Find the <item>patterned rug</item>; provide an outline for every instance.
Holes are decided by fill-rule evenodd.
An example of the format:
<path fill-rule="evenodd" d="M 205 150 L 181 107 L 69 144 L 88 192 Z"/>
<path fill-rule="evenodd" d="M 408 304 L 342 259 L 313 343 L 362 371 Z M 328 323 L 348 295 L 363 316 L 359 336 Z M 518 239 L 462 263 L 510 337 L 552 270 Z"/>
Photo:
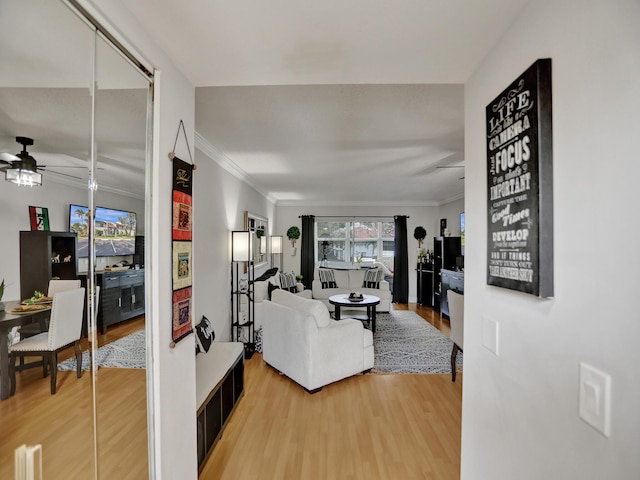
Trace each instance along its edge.
<path fill-rule="evenodd" d="M 127 368 L 145 368 L 146 361 L 145 334 L 145 330 L 143 329 L 103 346 L 99 347 L 96 353 L 96 364 L 100 367 Z M 75 356 L 58 364 L 58 370 L 63 371 L 76 369 L 76 363 Z M 90 358 L 89 351 L 84 351 L 82 359 L 82 369 L 86 371 L 90 370 Z"/>
<path fill-rule="evenodd" d="M 376 315 L 376 332 L 374 336 L 374 346 L 375 356 L 373 373 L 451 373 L 450 361 L 453 342 L 446 336 L 414 312 L 399 310 L 388 313 L 380 313 Z M 457 372 L 462 372 L 462 352 L 458 352 L 456 362 L 456 368 Z"/>

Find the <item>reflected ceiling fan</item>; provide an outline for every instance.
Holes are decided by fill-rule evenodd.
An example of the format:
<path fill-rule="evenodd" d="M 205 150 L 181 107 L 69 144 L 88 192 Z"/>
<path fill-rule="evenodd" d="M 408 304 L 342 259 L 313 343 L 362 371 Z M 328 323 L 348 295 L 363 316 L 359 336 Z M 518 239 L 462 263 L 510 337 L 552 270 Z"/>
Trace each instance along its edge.
<path fill-rule="evenodd" d="M 464 169 L 465 168 L 464 165 L 450 165 L 446 166 L 437 166 L 436 169 L 455 168 L 460 168 Z M 465 178 L 464 175 L 463 176 L 458 179 L 461 180 Z"/>
<path fill-rule="evenodd" d="M 47 165 L 38 165 L 36 159 L 29 154 L 26 147 L 34 145 L 34 140 L 27 137 L 17 136 L 16 142 L 22 145 L 22 151 L 14 155 L 6 152 L 0 152 L 0 171 L 5 171 L 5 179 L 10 182 L 23 186 L 38 186 L 42 185 L 42 175 L 39 171 L 45 171 Z M 79 177 L 59 172 L 52 172 L 58 175 L 66 176 L 77 179 L 82 179 Z M 55 168 L 85 168 L 87 167 L 69 166 L 55 166 Z"/>

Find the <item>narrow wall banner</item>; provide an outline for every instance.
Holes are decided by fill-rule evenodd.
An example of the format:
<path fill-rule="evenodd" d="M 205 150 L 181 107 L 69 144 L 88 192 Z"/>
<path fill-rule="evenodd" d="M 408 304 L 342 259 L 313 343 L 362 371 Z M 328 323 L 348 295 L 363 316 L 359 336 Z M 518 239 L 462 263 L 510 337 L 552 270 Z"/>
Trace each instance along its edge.
<path fill-rule="evenodd" d="M 486 107 L 488 189 L 487 284 L 515 290 L 542 297 L 554 296 L 553 273 L 553 185 L 551 59 L 539 59 L 512 83 Z"/>
<path fill-rule="evenodd" d="M 175 343 L 192 333 L 192 306 L 191 301 L 192 291 L 191 287 L 192 283 L 191 269 L 193 264 L 192 257 L 192 183 L 194 166 L 185 162 L 177 157 L 173 156 L 172 227 L 172 269 L 173 293 L 172 338 Z"/>

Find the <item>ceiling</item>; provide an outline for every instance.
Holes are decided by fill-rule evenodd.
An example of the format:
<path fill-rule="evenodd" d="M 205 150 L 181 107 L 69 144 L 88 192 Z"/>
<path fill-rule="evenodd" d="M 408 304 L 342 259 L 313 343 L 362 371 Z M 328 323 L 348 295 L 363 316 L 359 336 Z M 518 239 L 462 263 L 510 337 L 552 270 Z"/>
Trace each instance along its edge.
<path fill-rule="evenodd" d="M 196 116 L 197 146 L 214 159 L 240 170 L 257 190 L 281 203 L 438 204 L 464 195 L 464 83 L 525 5 L 526 0 L 400 0 L 325 0 L 321 2 L 237 0 L 232 2 L 221 0 L 128 0 L 128 8 L 196 87 Z"/>
<path fill-rule="evenodd" d="M 438 204 L 462 196 L 464 185 L 464 83 L 529 0 L 407 0 L 396 2 L 377 0 L 327 0 L 313 4 L 291 0 L 257 1 L 187 0 L 128 0 L 125 6 L 196 87 L 196 147 L 279 203 L 392 204 Z M 56 148 L 53 144 L 72 146 L 74 120 L 68 111 L 39 112 L 40 125 L 3 127 L 11 108 L 29 104 L 28 114 L 38 111 L 34 100 L 20 99 L 18 86 L 55 87 L 57 103 L 71 102 L 72 89 L 86 86 L 86 72 L 74 77 L 73 54 L 84 45 L 67 33 L 78 25 L 48 29 L 58 12 L 50 12 L 52 2 L 41 1 L 25 15 L 23 1 L 7 0 L 0 7 L 2 31 L 11 32 L 11 19 L 20 18 L 34 34 L 26 37 L 10 35 L 0 56 L 3 65 L 12 65 L 0 75 L 0 138 L 0 151 L 19 151 L 14 135 L 32 136 L 36 141 L 32 152 L 47 154 L 68 154 L 77 159 L 86 158 L 86 139 L 83 153 L 73 155 L 77 148 Z M 106 154 L 99 161 L 103 184 L 123 185 L 124 180 L 142 183 L 144 156 L 133 151 L 132 128 L 115 128 L 101 143 Z M 100 84 L 107 90 L 124 91 L 123 102 L 127 103 L 128 83 L 104 77 Z M 114 99 L 114 126 L 119 123 Z M 42 78 L 55 84 L 43 85 Z"/>

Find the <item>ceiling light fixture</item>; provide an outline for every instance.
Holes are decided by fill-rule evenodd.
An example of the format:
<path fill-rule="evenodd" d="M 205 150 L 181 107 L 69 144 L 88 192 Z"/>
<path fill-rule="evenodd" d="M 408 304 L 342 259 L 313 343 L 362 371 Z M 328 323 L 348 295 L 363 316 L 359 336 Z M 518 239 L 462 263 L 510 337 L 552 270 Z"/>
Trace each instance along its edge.
<path fill-rule="evenodd" d="M 33 139 L 25 137 L 16 137 L 16 141 L 24 146 L 22 151 L 9 161 L 3 163 L 8 163 L 8 167 L 5 168 L 5 180 L 20 186 L 42 186 L 42 174 L 38 173 L 36 160 L 28 154 L 26 147 L 34 144 Z"/>

